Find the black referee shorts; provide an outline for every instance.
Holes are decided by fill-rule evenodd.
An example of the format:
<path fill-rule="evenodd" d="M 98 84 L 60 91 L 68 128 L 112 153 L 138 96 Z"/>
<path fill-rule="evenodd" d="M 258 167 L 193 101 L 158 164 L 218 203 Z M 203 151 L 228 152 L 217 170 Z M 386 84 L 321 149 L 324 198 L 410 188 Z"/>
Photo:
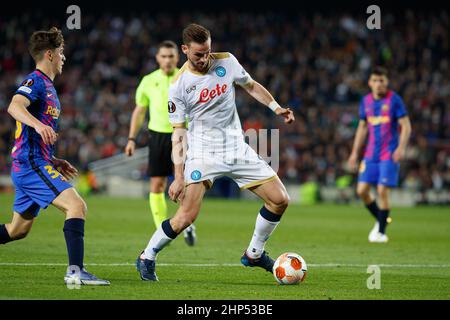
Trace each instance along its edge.
<path fill-rule="evenodd" d="M 150 130 L 149 131 L 149 154 L 148 173 L 150 177 L 159 176 L 169 176 L 173 174 L 173 164 L 171 158 L 172 145 L 171 138 L 172 133 L 162 133 Z"/>

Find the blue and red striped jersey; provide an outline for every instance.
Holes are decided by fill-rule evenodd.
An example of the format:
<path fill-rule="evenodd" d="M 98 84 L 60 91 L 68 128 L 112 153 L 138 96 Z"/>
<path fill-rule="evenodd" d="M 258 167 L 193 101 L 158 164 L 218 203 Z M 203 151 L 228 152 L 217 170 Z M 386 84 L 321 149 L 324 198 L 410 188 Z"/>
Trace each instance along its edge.
<path fill-rule="evenodd" d="M 28 110 L 31 114 L 44 124 L 52 127 L 56 133 L 58 130 L 58 125 L 61 109 L 56 90 L 51 79 L 41 71 L 37 69 L 29 74 L 21 84 L 14 94 L 21 94 L 30 100 L 30 104 Z M 32 128 L 20 122 L 16 121 L 15 143 L 12 152 L 12 158 L 22 163 L 26 163 L 35 160 L 44 160 L 50 162 L 54 153 L 54 146 L 45 144 L 39 134 Z"/>
<path fill-rule="evenodd" d="M 371 92 L 362 98 L 359 109 L 359 118 L 366 121 L 368 126 L 368 143 L 365 150 L 364 159 L 368 161 L 378 161 L 391 160 L 393 153 L 398 146 L 399 142 L 399 119 L 407 115 L 405 106 L 400 96 L 393 91 L 389 90 L 384 98 L 375 100 Z"/>

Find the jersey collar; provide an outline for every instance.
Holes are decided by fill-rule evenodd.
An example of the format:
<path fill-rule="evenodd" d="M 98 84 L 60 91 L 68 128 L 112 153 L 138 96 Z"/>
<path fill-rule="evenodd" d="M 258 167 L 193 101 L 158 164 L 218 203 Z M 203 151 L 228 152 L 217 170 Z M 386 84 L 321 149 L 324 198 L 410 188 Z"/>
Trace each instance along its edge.
<path fill-rule="evenodd" d="M 157 69 L 159 70 L 159 74 L 164 77 L 171 78 L 176 75 L 179 70 L 177 67 L 173 70 L 173 73 L 168 75 L 169 74 L 165 74 L 161 68 Z"/>
<path fill-rule="evenodd" d="M 38 71 L 44 76 L 52 83 L 53 83 L 53 80 L 46 74 L 41 70 L 37 68 L 34 70 Z"/>
<path fill-rule="evenodd" d="M 374 102 L 375 101 L 380 101 L 384 99 L 387 99 L 391 94 L 391 90 L 387 90 L 386 94 L 385 95 L 378 99 L 375 98 L 372 92 L 370 94 Z"/>

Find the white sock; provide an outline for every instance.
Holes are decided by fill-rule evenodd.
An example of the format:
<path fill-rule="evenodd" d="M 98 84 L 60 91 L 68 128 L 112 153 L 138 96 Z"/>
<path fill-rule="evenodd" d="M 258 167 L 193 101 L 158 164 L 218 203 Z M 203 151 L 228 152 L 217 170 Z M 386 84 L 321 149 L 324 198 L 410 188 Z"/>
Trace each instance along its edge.
<path fill-rule="evenodd" d="M 256 221 L 254 232 L 253 236 L 249 245 L 246 251 L 247 256 L 253 259 L 259 258 L 262 254 L 264 250 L 265 245 L 270 236 L 273 232 L 276 227 L 279 223 L 279 221 L 270 221 L 266 219 L 260 214 L 258 214 Z"/>
<path fill-rule="evenodd" d="M 141 258 L 152 260 L 156 260 L 157 254 L 169 243 L 173 240 L 173 239 L 167 236 L 166 234 L 163 230 L 161 224 L 154 233 L 149 242 L 144 252 L 141 256 Z"/>

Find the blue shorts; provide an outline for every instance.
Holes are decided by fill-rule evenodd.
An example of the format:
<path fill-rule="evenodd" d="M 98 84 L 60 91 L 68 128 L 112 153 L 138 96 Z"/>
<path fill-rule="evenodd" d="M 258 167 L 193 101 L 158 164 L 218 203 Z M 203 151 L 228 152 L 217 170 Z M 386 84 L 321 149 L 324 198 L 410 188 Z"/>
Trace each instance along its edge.
<path fill-rule="evenodd" d="M 363 182 L 376 185 L 382 185 L 390 187 L 397 187 L 399 178 L 399 173 L 400 165 L 392 160 L 388 160 L 376 162 L 368 161 L 364 159 L 360 164 L 358 182 Z"/>
<path fill-rule="evenodd" d="M 27 163 L 20 163 L 15 160 L 12 167 L 11 174 L 12 180 L 16 188 L 14 204 L 14 211 L 20 214 L 29 213 L 37 217 L 41 208 L 45 209 L 64 190 L 72 187 L 59 172 L 55 169 L 51 163 L 44 161 L 33 161 L 33 164 Z"/>

